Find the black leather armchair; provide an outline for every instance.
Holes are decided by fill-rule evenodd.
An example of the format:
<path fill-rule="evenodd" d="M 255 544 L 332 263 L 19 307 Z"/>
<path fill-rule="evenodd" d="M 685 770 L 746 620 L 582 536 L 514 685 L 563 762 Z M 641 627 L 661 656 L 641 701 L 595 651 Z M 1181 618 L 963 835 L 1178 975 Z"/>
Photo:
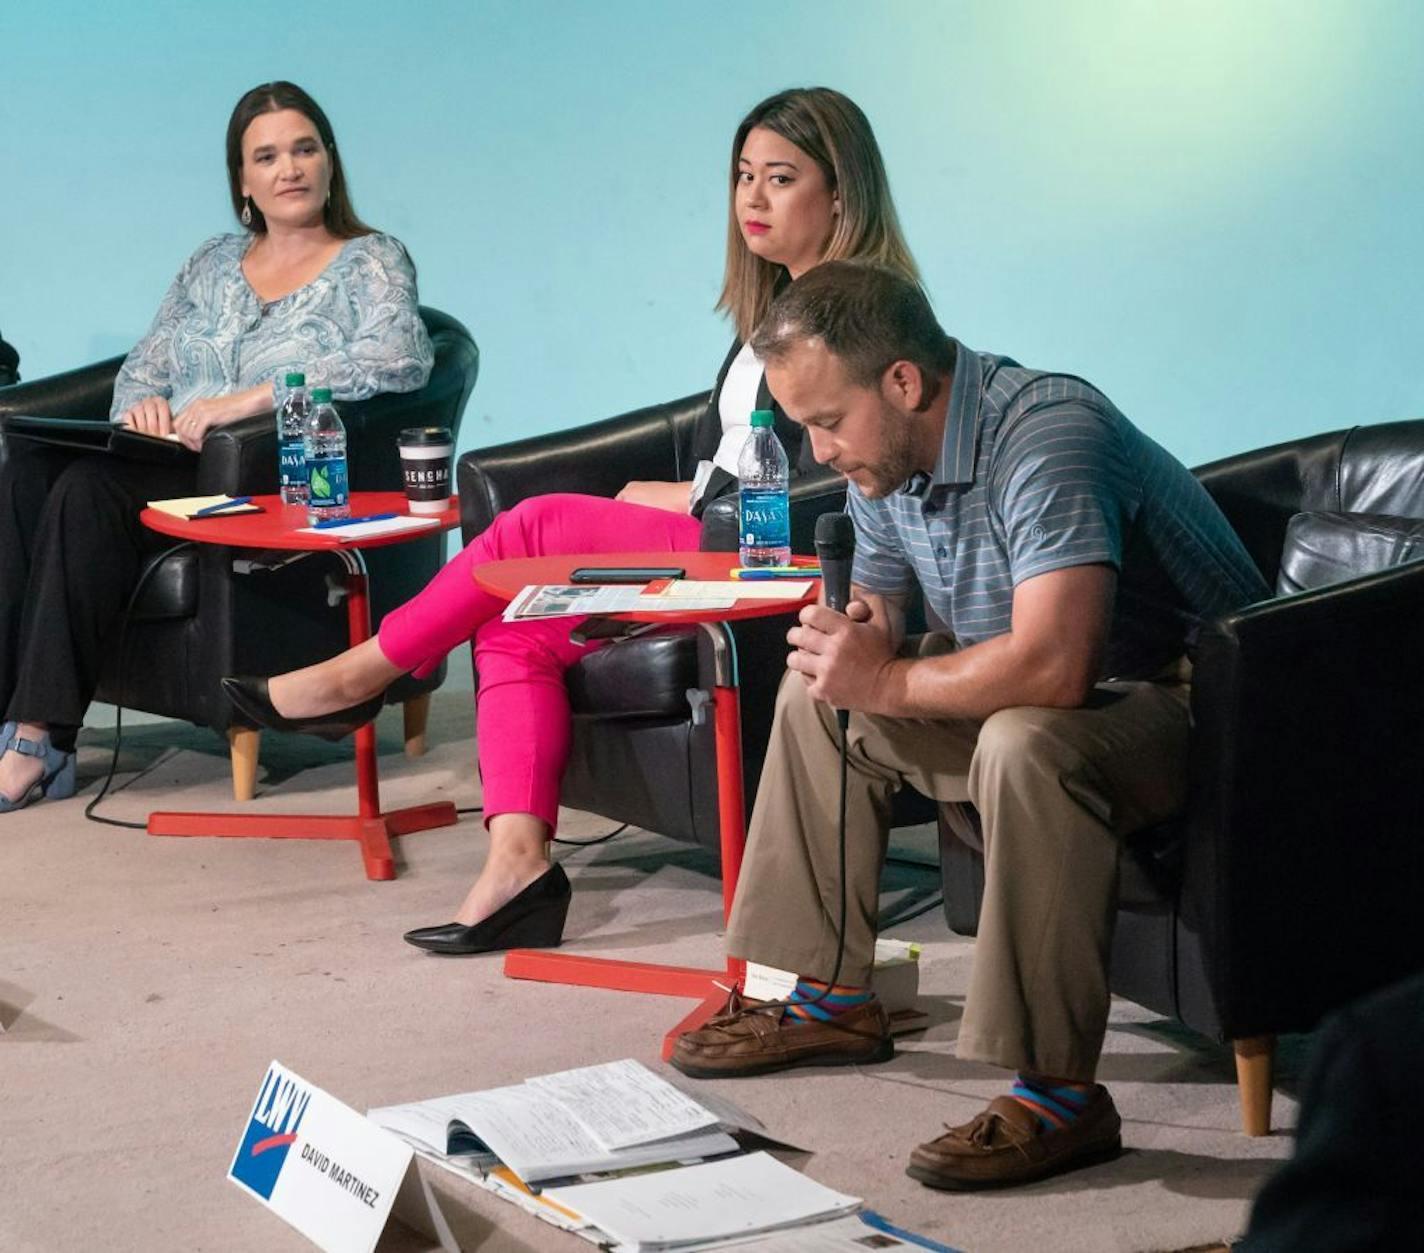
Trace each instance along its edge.
<path fill-rule="evenodd" d="M 1418 799 L 1424 752 L 1424 560 L 1424 420 L 1341 430 L 1220 460 L 1196 470 L 1270 583 L 1287 593 L 1206 624 L 1194 648 L 1189 802 L 1179 820 L 1134 836 L 1124 853 L 1111 982 L 1114 992 L 1236 1047 L 1246 1132 L 1263 1135 L 1269 1128 L 1272 1042 L 1277 1033 L 1309 1030 L 1330 1009 L 1424 967 L 1424 829 Z M 972 816 L 956 806 L 943 815 L 941 843 L 946 915 L 953 930 L 973 934 L 984 876 Z"/>
<path fill-rule="evenodd" d="M 0 336 L 0 386 L 5 386 L 13 384 L 19 381 L 19 354 L 17 350 Z"/>
<path fill-rule="evenodd" d="M 573 746 L 562 789 L 565 804 L 718 850 L 718 808 L 712 719 L 697 693 L 710 693 L 716 670 L 714 646 L 704 633 L 692 627 L 673 627 L 606 646 L 572 668 L 567 676 L 574 719 Z M 692 477 L 691 444 L 696 423 L 710 399 L 704 392 L 572 429 L 463 454 L 456 466 L 465 541 L 480 534 L 500 511 L 531 495 L 561 491 L 613 496 L 630 480 L 680 480 Z M 754 795 L 768 739 L 777 683 L 783 671 L 789 615 L 737 622 L 733 635 L 741 686 L 744 780 L 748 804 Z M 796 478 L 792 485 L 792 547 L 801 554 L 813 551 L 815 516 L 843 505 L 844 483 L 827 471 Z M 713 503 L 703 520 L 702 549 L 735 550 L 737 534 L 734 496 Z M 639 547 L 636 535 L 629 535 L 630 551 Z"/>
<path fill-rule="evenodd" d="M 217 682 L 223 674 L 276 674 L 330 656 L 348 646 L 345 608 L 330 599 L 328 576 L 337 577 L 341 567 L 331 555 L 316 555 L 279 565 L 285 556 L 203 545 L 153 560 L 158 564 L 132 611 L 122 668 L 117 655 L 101 676 L 98 699 L 207 726 L 227 735 L 232 746 L 235 796 L 240 800 L 252 797 L 257 763 L 258 732 L 240 724 Z M 429 383 L 417 392 L 385 395 L 340 406 L 347 432 L 350 482 L 357 490 L 399 490 L 402 484 L 396 436 L 407 425 L 444 425 L 456 432 L 478 373 L 478 349 L 461 323 L 435 309 L 420 309 L 436 351 Z M 198 460 L 198 493 L 260 494 L 277 491 L 276 430 L 271 415 L 238 422 L 209 434 Z M 116 357 L 48 378 L 0 389 L 0 415 L 25 414 L 94 419 L 107 417 L 120 358 Z M 443 536 L 434 536 L 368 552 L 373 624 L 425 585 L 443 563 Z M 405 703 L 407 751 L 422 752 L 429 695 L 444 679 L 444 666 L 422 680 L 407 677 L 389 689 L 387 703 Z"/>

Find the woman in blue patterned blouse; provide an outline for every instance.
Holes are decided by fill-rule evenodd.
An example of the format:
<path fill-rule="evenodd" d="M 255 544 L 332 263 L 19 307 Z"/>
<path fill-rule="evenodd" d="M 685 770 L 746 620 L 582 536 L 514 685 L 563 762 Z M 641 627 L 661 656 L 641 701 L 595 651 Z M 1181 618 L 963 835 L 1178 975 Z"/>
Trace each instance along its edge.
<path fill-rule="evenodd" d="M 116 379 L 111 420 L 155 437 L 172 434 L 194 451 L 213 428 L 273 411 L 284 373 L 298 369 L 340 401 L 419 389 L 428 379 L 434 355 L 419 314 L 414 268 L 400 241 L 366 227 L 352 207 L 330 123 L 315 101 L 295 84 L 274 81 L 245 93 L 229 120 L 226 149 L 232 203 L 245 232 L 209 239 L 187 260 L 163 300 L 149 331 L 127 356 Z M 99 454 L 81 455 L 15 441 L 0 475 L 0 709 L 0 812 L 74 791 L 74 738 L 96 686 L 104 650 L 146 557 L 158 541 L 137 519 L 148 499 L 192 494 L 197 464 L 152 464 Z"/>

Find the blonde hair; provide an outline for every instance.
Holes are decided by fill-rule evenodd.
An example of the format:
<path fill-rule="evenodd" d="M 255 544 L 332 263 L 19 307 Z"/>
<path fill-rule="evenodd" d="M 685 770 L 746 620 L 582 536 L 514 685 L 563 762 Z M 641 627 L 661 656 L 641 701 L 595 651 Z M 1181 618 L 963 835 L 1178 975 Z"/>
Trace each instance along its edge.
<path fill-rule="evenodd" d="M 821 260 L 863 260 L 886 266 L 919 283 L 919 272 L 902 235 L 879 148 L 866 116 L 853 101 L 831 88 L 794 88 L 775 94 L 754 107 L 739 124 L 732 144 L 726 265 L 722 290 L 716 308 L 732 317 L 739 339 L 746 343 L 768 309 L 785 269 L 756 255 L 746 245 L 737 218 L 735 201 L 741 152 L 748 133 L 755 127 L 765 127 L 793 144 L 817 163 L 839 203 L 839 213 Z"/>

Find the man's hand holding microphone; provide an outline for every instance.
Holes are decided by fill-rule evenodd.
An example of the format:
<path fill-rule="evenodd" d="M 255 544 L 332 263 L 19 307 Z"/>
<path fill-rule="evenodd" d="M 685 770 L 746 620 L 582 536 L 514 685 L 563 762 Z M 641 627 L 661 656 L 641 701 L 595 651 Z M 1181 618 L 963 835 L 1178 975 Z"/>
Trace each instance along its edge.
<path fill-rule="evenodd" d="M 816 520 L 816 548 L 822 572 L 822 603 L 801 609 L 798 625 L 788 632 L 787 640 L 795 650 L 788 658 L 787 666 L 801 674 L 812 696 L 835 707 L 843 729 L 850 710 L 870 713 L 883 712 L 880 706 L 896 653 L 883 626 L 873 621 L 872 607 L 862 599 L 851 599 L 851 570 L 855 545 L 853 524 L 847 513 L 824 514 Z"/>

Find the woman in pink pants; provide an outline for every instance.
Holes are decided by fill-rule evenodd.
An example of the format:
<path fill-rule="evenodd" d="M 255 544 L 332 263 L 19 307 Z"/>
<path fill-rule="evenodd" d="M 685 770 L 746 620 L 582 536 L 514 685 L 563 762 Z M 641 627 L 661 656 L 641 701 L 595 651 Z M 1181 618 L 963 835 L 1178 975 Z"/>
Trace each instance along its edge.
<path fill-rule="evenodd" d="M 754 408 L 771 409 L 793 466 L 801 459 L 800 429 L 776 408 L 747 342 L 778 288 L 823 260 L 863 258 L 918 276 L 899 228 L 880 154 L 868 121 L 854 103 L 833 90 L 817 88 L 785 91 L 760 103 L 741 122 L 733 139 L 726 271 L 719 307 L 731 316 L 738 331 L 696 435 L 698 474 L 692 482 L 629 482 L 615 499 L 567 494 L 533 497 L 502 513 L 413 599 L 385 617 L 375 638 L 324 663 L 267 680 L 226 680 L 227 691 L 245 715 L 272 728 L 344 733 L 377 714 L 384 689 L 399 675 L 431 669 L 456 645 L 472 641 L 478 678 L 478 749 L 491 854 L 452 922 L 407 933 L 406 940 L 434 952 L 469 953 L 559 944 L 570 897 L 569 881 L 548 856 L 572 731 L 564 671 L 593 648 L 570 643 L 571 619 L 506 625 L 500 618 L 506 603 L 477 589 L 470 570 L 486 561 L 542 555 L 626 551 L 635 535 L 638 549 L 696 550 L 702 505 L 736 486 L 736 463 Z"/>

